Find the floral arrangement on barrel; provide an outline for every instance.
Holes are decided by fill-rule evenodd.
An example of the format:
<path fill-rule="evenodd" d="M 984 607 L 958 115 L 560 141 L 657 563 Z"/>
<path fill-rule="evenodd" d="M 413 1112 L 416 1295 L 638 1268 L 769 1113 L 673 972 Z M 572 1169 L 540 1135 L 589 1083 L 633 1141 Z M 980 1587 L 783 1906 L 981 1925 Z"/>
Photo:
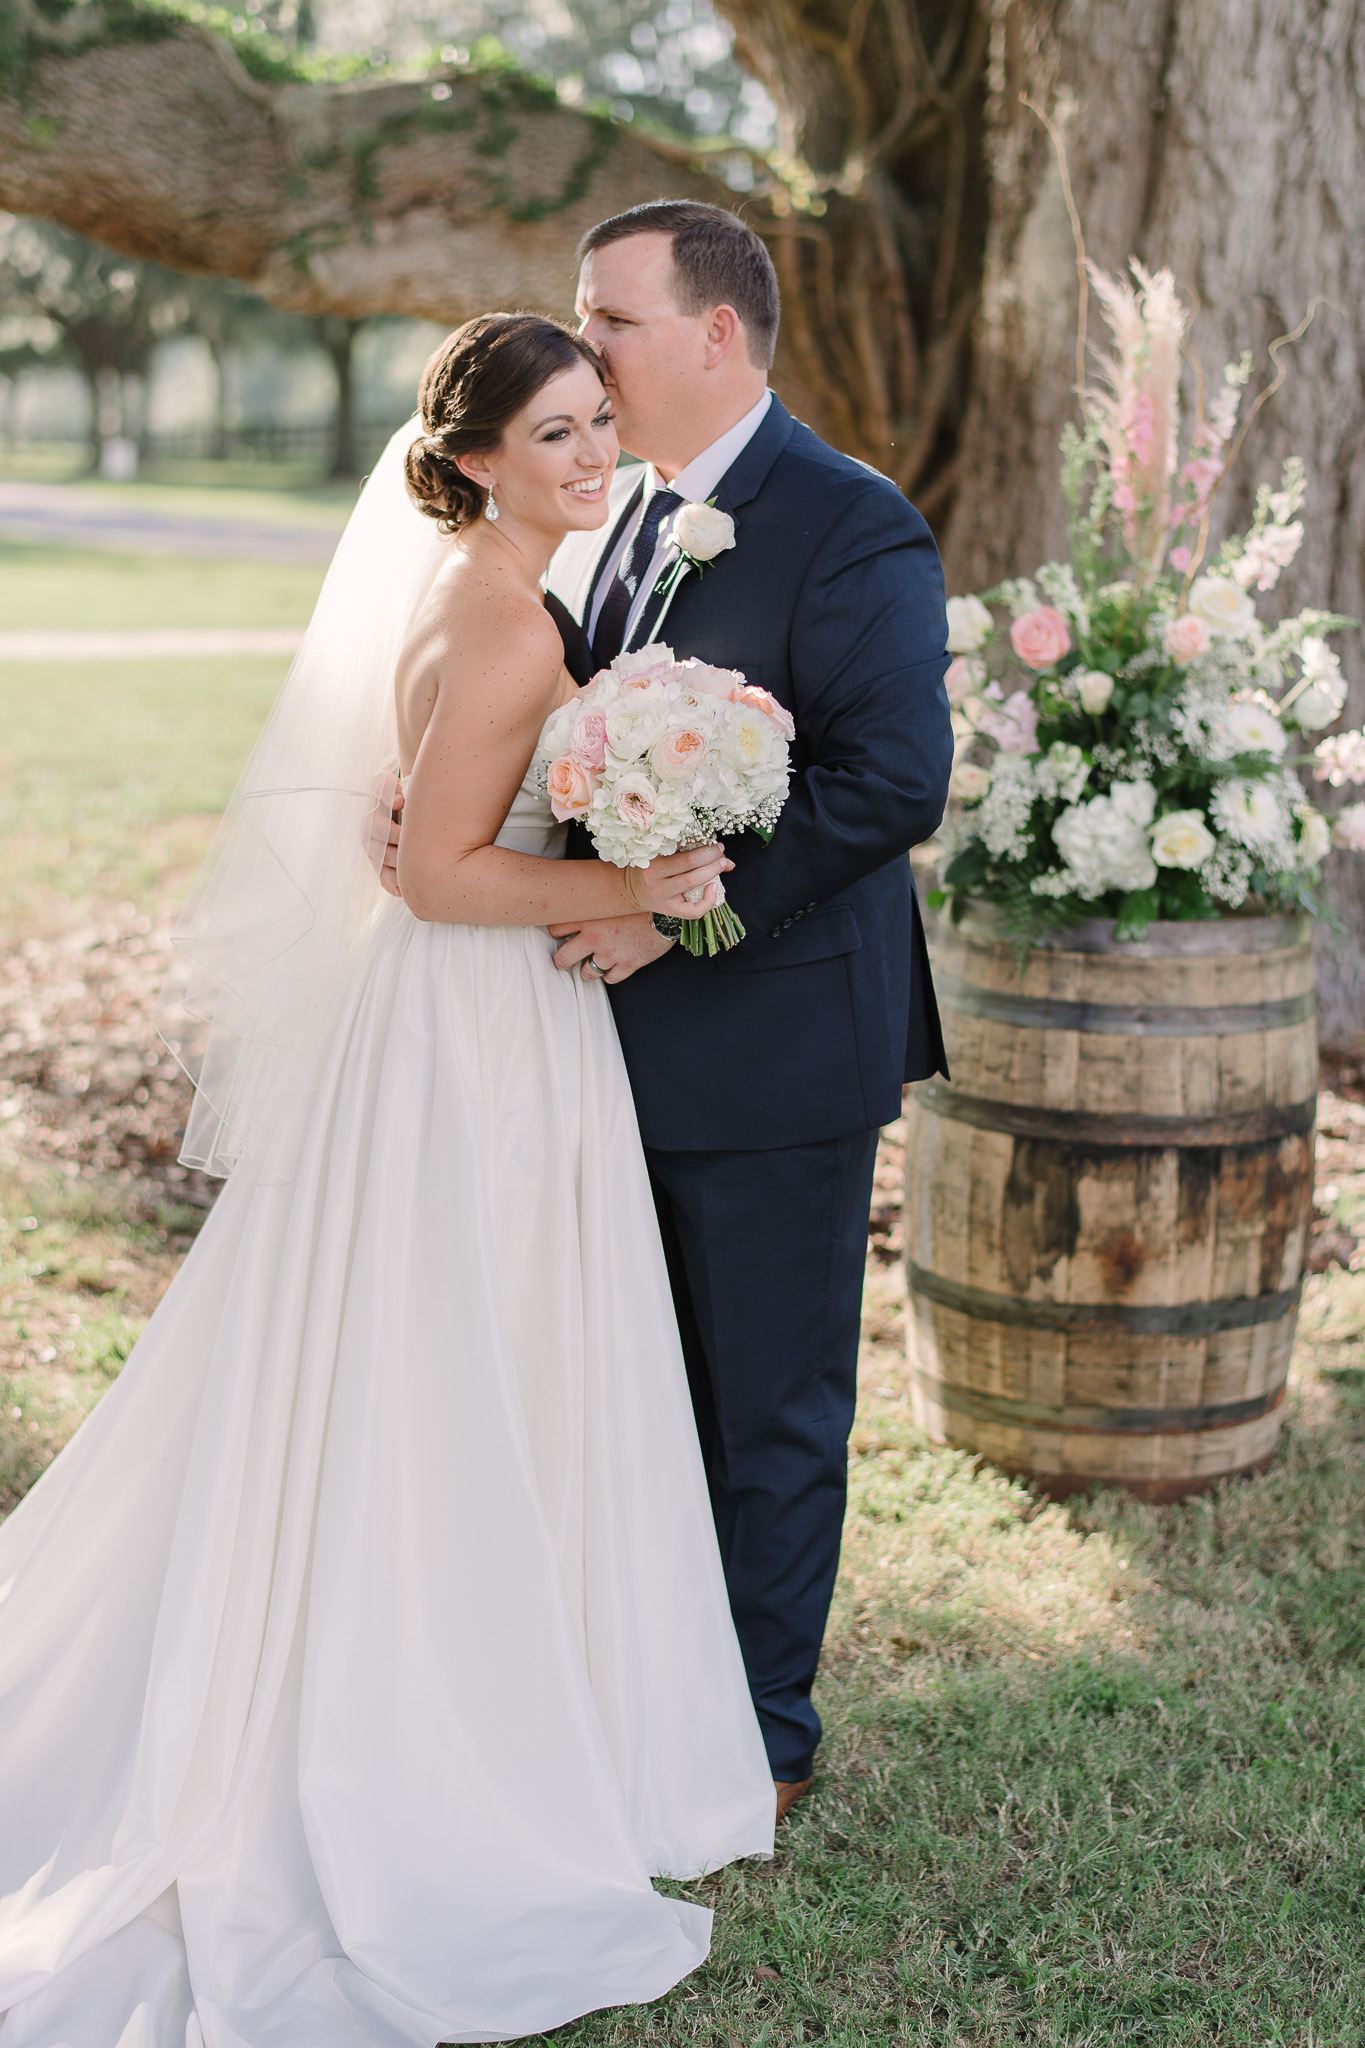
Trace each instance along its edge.
<path fill-rule="evenodd" d="M 1330 820 L 1307 801 L 1296 768 L 1333 787 L 1365 783 L 1365 732 L 1335 731 L 1347 691 L 1329 636 L 1355 621 L 1310 609 L 1269 628 L 1257 616 L 1255 593 L 1270 592 L 1302 541 L 1303 463 L 1287 461 L 1278 490 L 1260 486 L 1250 529 L 1225 541 L 1215 563 L 1204 567 L 1211 504 L 1275 378 L 1237 425 L 1252 359 L 1229 365 L 1210 403 L 1201 378 L 1183 461 L 1178 408 L 1186 314 L 1168 270 L 1151 275 L 1134 261 L 1135 286 L 1088 269 L 1115 343 L 1104 390 L 1084 392 L 1085 429 L 1064 434 L 1062 484 L 1069 508 L 1069 558 L 978 594 L 948 600 L 949 690 L 956 740 L 943 888 L 929 898 L 936 906 L 970 897 L 1002 905 L 1007 928 L 1020 944 L 1088 918 L 1115 918 L 1118 938 L 1137 938 L 1153 920 L 1214 919 L 1243 909 L 1320 911 L 1320 867 L 1333 843 L 1365 853 L 1365 803 L 1352 803 Z"/>

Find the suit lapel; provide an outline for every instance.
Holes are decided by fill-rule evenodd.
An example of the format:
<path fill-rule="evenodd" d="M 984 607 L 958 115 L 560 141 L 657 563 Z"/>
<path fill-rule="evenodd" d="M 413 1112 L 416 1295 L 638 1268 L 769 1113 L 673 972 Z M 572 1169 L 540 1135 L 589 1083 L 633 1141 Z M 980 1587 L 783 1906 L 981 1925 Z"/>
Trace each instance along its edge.
<path fill-rule="evenodd" d="M 755 499 L 777 459 L 795 432 L 795 421 L 775 395 L 757 431 L 722 478 L 713 497 L 717 508 L 734 516 L 739 508 Z M 673 600 L 687 575 L 675 581 L 671 590 L 666 589 L 676 563 L 675 559 L 666 559 L 651 595 L 628 638 L 627 646 L 633 649 L 650 644 L 662 628 Z M 736 553 L 742 552 L 742 522 L 736 517 Z"/>

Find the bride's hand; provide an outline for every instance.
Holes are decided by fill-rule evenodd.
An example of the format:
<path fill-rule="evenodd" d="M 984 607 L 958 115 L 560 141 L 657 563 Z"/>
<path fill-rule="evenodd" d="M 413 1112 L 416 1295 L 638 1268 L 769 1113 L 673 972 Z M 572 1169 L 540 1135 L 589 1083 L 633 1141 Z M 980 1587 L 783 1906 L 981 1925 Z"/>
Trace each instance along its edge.
<path fill-rule="evenodd" d="M 717 886 L 720 876 L 734 867 L 721 844 L 715 843 L 658 857 L 645 868 L 625 870 L 628 889 L 641 911 L 692 920 L 702 917 L 722 899 Z M 689 901 L 686 892 L 701 890 L 701 897 Z"/>

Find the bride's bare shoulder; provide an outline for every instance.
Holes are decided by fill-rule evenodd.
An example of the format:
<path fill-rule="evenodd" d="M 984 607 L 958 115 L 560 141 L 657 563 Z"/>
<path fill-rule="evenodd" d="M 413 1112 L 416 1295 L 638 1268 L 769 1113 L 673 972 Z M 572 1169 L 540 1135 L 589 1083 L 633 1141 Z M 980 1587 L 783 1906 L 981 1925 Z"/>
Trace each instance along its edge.
<path fill-rule="evenodd" d="M 559 633 L 541 602 L 505 571 L 452 551 L 414 618 L 399 659 L 396 681 L 401 753 L 410 753 L 440 703 L 469 714 L 491 713 L 494 722 L 514 730 L 530 718 L 544 718 L 562 684 L 563 648 Z"/>

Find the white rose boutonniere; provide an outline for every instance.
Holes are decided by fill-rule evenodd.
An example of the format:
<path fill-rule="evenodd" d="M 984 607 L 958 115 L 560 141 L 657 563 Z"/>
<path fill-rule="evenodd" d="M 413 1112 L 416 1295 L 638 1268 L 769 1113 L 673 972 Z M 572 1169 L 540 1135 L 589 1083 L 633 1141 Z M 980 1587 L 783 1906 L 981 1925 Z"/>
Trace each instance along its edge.
<path fill-rule="evenodd" d="M 709 503 L 685 503 L 674 516 L 671 537 L 681 556 L 700 568 L 735 546 L 735 522 L 731 516 Z"/>

